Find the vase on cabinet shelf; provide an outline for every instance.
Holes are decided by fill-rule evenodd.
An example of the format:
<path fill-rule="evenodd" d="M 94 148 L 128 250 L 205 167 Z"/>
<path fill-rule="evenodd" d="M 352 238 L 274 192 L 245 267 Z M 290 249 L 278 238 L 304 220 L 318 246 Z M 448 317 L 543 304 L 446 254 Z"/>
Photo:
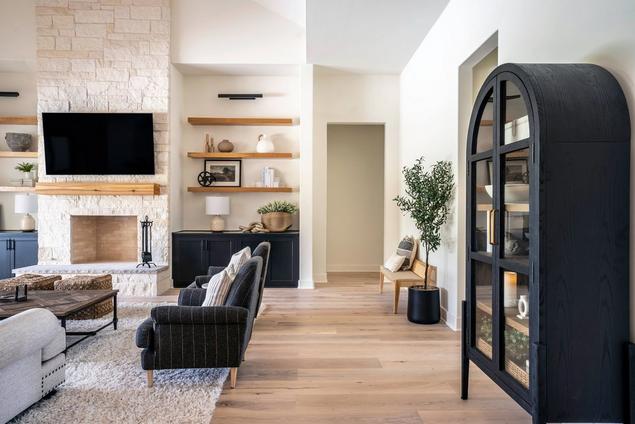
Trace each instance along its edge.
<path fill-rule="evenodd" d="M 260 134 L 258 138 L 258 142 L 256 148 L 257 153 L 271 153 L 275 152 L 275 147 L 273 141 L 265 134 Z"/>
<path fill-rule="evenodd" d="M 467 145 L 466 284 L 463 317 L 461 398 L 468 399 L 469 364 L 475 364 L 533 417 L 533 423 L 562 422 L 627 422 L 627 360 L 623 353 L 629 341 L 629 269 L 628 250 L 629 204 L 630 118 L 624 93 L 615 78 L 607 70 L 592 64 L 501 64 L 489 75 L 478 94 L 469 125 Z M 604 304 L 601 316 L 590 312 Z M 580 390 L 570 391 L 572 382 Z"/>

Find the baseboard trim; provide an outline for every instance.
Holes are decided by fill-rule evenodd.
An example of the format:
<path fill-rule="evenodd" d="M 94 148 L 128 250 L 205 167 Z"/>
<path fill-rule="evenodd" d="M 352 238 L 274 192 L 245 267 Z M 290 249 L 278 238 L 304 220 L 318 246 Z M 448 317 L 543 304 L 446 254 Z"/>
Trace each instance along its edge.
<path fill-rule="evenodd" d="M 298 289 L 314 289 L 315 287 L 314 280 L 299 280 L 298 283 Z"/>
<path fill-rule="evenodd" d="M 318 273 L 313 275 L 313 282 L 316 283 L 327 283 L 328 281 L 327 274 L 325 273 Z"/>
<path fill-rule="evenodd" d="M 327 272 L 379 272 L 379 265 L 331 265 L 327 267 Z"/>

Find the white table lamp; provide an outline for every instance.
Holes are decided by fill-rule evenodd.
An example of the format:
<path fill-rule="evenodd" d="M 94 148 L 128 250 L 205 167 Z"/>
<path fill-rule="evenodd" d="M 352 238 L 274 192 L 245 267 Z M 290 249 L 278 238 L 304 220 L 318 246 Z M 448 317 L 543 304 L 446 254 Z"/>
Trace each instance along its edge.
<path fill-rule="evenodd" d="M 16 194 L 14 204 L 14 210 L 16 214 L 25 214 L 21 221 L 21 231 L 35 231 L 35 222 L 34 218 L 29 214 L 33 213 L 37 213 L 38 209 L 37 195 L 27 194 Z"/>
<path fill-rule="evenodd" d="M 230 214 L 230 197 L 210 196 L 206 198 L 206 215 L 213 215 L 211 222 L 211 231 L 218 232 L 225 230 L 225 223 L 223 217 L 221 216 Z"/>

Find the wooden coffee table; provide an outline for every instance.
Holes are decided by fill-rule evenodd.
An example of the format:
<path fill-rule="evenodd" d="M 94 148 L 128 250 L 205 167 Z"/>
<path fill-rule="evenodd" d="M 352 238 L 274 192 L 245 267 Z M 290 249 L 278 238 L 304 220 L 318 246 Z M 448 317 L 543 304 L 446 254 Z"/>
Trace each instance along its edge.
<path fill-rule="evenodd" d="M 117 327 L 117 296 L 118 290 L 73 290 L 65 291 L 44 290 L 40 291 L 28 291 L 28 300 L 24 302 L 8 301 L 0 301 L 0 320 L 5 319 L 24 311 L 34 308 L 43 308 L 48 310 L 54 314 L 61 322 L 62 327 L 66 329 L 66 322 L 68 317 L 74 313 L 85 309 L 109 299 L 113 298 L 113 316 L 111 321 L 94 330 L 88 331 L 66 331 L 67 339 L 67 345 L 66 350 L 111 325 L 116 331 Z M 0 295 L 10 294 L 10 292 L 0 292 Z M 68 340 L 76 338 L 75 340 Z"/>

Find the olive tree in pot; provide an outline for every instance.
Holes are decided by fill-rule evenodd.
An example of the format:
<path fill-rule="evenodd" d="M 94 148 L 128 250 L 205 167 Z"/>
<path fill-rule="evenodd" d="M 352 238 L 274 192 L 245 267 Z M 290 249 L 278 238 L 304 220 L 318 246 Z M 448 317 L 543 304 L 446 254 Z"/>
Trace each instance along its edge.
<path fill-rule="evenodd" d="M 405 180 L 405 195 L 398 196 L 394 199 L 401 211 L 410 215 L 420 233 L 420 239 L 425 255 L 424 285 L 410 287 L 408 293 L 408 319 L 412 322 L 424 324 L 433 324 L 440 321 L 440 300 L 438 287 L 429 287 L 428 280 L 429 254 L 437 250 L 441 243 L 441 228 L 446 223 L 449 213 L 449 205 L 454 189 L 454 178 L 450 161 L 437 161 L 428 172 L 424 167 L 424 158 L 420 157 L 412 167 L 404 167 L 402 172 Z"/>

